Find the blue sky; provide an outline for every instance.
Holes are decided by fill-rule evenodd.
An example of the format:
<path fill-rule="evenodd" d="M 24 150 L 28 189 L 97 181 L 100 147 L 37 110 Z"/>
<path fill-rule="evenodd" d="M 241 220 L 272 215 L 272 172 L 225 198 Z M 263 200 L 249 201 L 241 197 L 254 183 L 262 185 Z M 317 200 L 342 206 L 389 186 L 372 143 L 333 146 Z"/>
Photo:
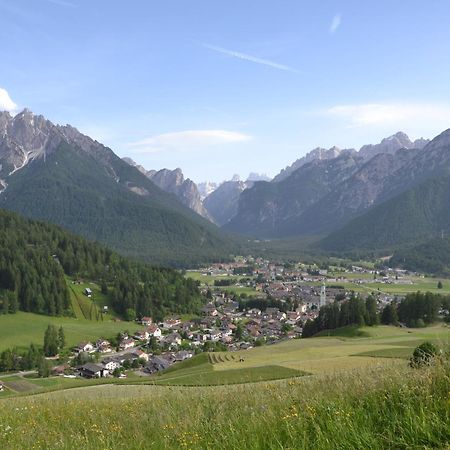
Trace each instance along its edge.
<path fill-rule="evenodd" d="M 251 171 L 272 175 L 316 146 L 361 147 L 401 130 L 413 137 L 432 137 L 450 126 L 450 6 L 448 1 L 388 1 L 212 0 L 0 0 L 0 109 L 17 111 L 26 106 L 58 123 L 69 123 L 109 146 L 121 156 L 129 156 L 149 169 L 181 167 L 187 176 L 197 181 L 209 180 L 220 181 L 237 173 L 244 177 Z"/>

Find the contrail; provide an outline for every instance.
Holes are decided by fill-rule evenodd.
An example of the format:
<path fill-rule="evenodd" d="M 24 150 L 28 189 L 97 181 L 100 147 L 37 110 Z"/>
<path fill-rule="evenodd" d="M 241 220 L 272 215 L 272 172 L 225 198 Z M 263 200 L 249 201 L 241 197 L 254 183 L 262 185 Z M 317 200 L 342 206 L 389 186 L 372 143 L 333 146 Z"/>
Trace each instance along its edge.
<path fill-rule="evenodd" d="M 268 60 L 260 58 L 250 55 L 230 50 L 220 47 L 207 44 L 202 44 L 204 47 L 217 52 L 236 58 L 271 67 L 279 70 L 291 72 L 296 73 L 300 73 L 299 71 L 291 67 Z"/>
<path fill-rule="evenodd" d="M 71 7 L 76 7 L 77 5 L 68 1 L 62 0 L 46 0 L 46 1 L 60 6 Z"/>

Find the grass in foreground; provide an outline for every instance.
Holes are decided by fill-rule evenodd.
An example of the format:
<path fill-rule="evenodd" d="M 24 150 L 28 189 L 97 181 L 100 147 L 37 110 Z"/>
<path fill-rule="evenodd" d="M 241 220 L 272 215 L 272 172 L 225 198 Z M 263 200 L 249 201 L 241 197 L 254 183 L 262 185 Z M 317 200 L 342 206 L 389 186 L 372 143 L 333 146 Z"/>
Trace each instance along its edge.
<path fill-rule="evenodd" d="M 450 405 L 449 400 L 450 370 L 447 363 L 431 369 L 415 370 L 407 368 L 406 364 L 400 369 L 367 370 L 350 373 L 343 376 L 300 378 L 294 380 L 209 388 L 205 387 L 119 386 L 114 385 L 77 389 L 29 397 L 10 398 L 0 403 L 0 448 L 7 450 L 20 448 L 103 449 L 284 449 L 374 449 L 447 448 L 450 441 Z"/>

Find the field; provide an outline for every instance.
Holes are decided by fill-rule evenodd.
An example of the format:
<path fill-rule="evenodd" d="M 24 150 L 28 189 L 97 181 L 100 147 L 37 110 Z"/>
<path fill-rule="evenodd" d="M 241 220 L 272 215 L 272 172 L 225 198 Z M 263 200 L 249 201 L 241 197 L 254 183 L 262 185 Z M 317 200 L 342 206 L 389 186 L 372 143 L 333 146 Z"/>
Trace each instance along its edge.
<path fill-rule="evenodd" d="M 2 380 L 8 389 L 0 395 L 0 448 L 7 450 L 19 448 L 143 449 L 242 449 L 368 449 L 446 448 L 450 442 L 450 392 L 450 367 L 444 359 L 431 369 L 409 369 L 407 361 L 414 347 L 425 340 L 432 340 L 445 348 L 449 343 L 450 328 L 439 326 L 414 330 L 381 326 L 361 329 L 348 328 L 335 331 L 336 335 L 289 341 L 240 352 L 204 353 L 173 366 L 161 375 L 121 380 L 85 380 L 58 378 L 36 379 L 32 377 L 4 376 Z"/>
<path fill-rule="evenodd" d="M 210 387 L 185 387 L 104 385 L 0 400 L 0 448 L 7 450 L 21 448 L 47 449 L 51 448 L 70 449 L 233 449 L 376 449 L 447 448 L 450 442 L 449 367 L 444 363 L 430 369 L 416 370 L 405 367 L 373 368 L 336 375 L 298 378 L 282 381 Z"/>
<path fill-rule="evenodd" d="M 239 280 L 243 278 L 250 278 L 242 275 L 208 275 L 203 272 L 190 270 L 186 272 L 186 276 L 200 282 L 202 286 L 207 286 L 214 287 L 214 280 L 233 280 L 237 283 L 239 283 Z M 265 297 L 265 294 L 258 292 L 252 287 L 231 285 L 232 286 L 217 286 L 214 288 L 224 291 L 233 292 L 236 296 L 244 293 L 248 296 L 261 296 Z"/>
<path fill-rule="evenodd" d="M 426 340 L 433 341 L 443 346 L 450 345 L 450 328 L 442 326 L 416 329 L 408 329 L 385 326 L 373 327 L 366 327 L 357 330 L 360 337 L 346 337 L 347 332 L 340 336 L 289 340 L 277 344 L 258 347 L 246 351 L 230 353 L 226 352 L 210 354 L 209 361 L 204 360 L 201 365 L 164 374 L 157 379 L 156 383 L 188 385 L 217 384 L 227 384 L 230 378 L 239 378 L 237 373 L 233 376 L 232 371 L 239 371 L 242 379 L 259 381 L 258 376 L 268 379 L 305 376 L 305 374 L 328 375 L 344 371 L 398 365 L 404 365 L 416 346 Z M 262 372 L 272 374 L 271 378 L 265 378 Z M 286 369 L 295 371 L 289 375 Z M 266 371 L 267 366 L 271 367 L 270 371 Z"/>
<path fill-rule="evenodd" d="M 72 307 L 76 318 L 89 320 L 102 321 L 105 319 L 118 318 L 118 316 L 111 306 L 106 296 L 101 291 L 100 287 L 95 282 L 82 282 L 79 284 L 75 283 L 69 277 L 66 280 L 70 295 Z M 90 288 L 92 292 L 92 297 L 88 298 L 84 293 L 86 288 Z M 102 313 L 104 306 L 108 306 L 108 313 L 104 314 Z"/>
<path fill-rule="evenodd" d="M 437 294 L 450 295 L 450 279 L 434 278 L 410 277 L 408 278 L 413 284 L 389 284 L 373 282 L 367 282 L 358 284 L 351 281 L 356 279 L 369 280 L 373 280 L 373 275 L 369 274 L 355 274 L 347 273 L 342 275 L 346 277 L 347 279 L 343 281 L 330 282 L 326 283 L 331 286 L 334 285 L 338 285 L 349 291 L 353 291 L 365 294 L 373 292 L 380 292 L 385 294 L 398 295 L 405 295 L 409 293 L 414 293 L 418 291 L 426 292 L 428 291 Z M 312 282 L 303 282 L 302 285 L 307 285 L 320 286 L 323 282 L 317 281 Z M 443 289 L 438 289 L 437 285 L 440 280 L 443 285 Z"/>
<path fill-rule="evenodd" d="M 132 332 L 142 327 L 133 323 L 122 321 L 104 320 L 100 322 L 83 319 L 79 319 L 64 317 L 53 317 L 22 312 L 9 315 L 0 315 L 0 352 L 6 348 L 19 347 L 26 347 L 33 343 L 42 345 L 45 330 L 50 323 L 58 327 L 63 326 L 66 338 L 67 346 L 73 346 L 82 341 L 90 340 L 94 340 L 100 337 L 109 337 L 117 335 L 118 332 L 128 329 Z"/>

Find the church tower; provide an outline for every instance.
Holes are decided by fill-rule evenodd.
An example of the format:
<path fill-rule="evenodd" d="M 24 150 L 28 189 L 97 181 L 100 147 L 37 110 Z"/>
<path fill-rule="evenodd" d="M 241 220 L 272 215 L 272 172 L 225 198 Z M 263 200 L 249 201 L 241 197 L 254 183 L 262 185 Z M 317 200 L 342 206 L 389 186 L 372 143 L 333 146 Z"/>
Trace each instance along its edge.
<path fill-rule="evenodd" d="M 320 295 L 320 299 L 319 308 L 326 305 L 326 290 L 325 283 L 323 283 L 321 289 Z"/>

